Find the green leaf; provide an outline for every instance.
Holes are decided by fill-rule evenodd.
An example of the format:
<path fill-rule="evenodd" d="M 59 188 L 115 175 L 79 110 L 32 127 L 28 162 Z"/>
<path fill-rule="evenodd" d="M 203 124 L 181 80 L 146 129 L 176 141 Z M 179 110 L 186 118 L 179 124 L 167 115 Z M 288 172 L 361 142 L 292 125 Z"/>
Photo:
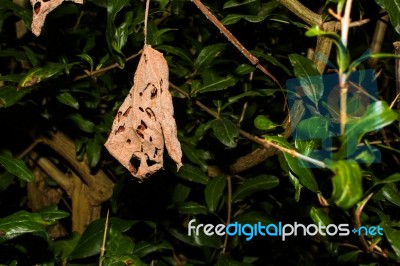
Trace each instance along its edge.
<path fill-rule="evenodd" d="M 277 89 L 260 89 L 262 90 L 248 91 L 235 96 L 229 97 L 227 102 L 221 107 L 221 110 L 223 110 L 230 105 L 236 102 L 245 97 L 266 97 L 274 95 L 274 93 L 278 91 Z"/>
<path fill-rule="evenodd" d="M 29 9 L 23 7 L 11 1 L 7 0 L 0 0 L 0 9 L 2 8 L 6 8 L 13 11 L 13 14 L 20 18 L 24 21 L 24 23 L 28 28 L 31 24 L 32 20 L 32 11 Z"/>
<path fill-rule="evenodd" d="M 314 223 L 314 224 L 318 225 L 320 222 L 322 226 L 327 226 L 333 222 L 329 217 L 325 209 L 323 208 L 321 208 L 311 207 L 310 212 L 310 216 Z"/>
<path fill-rule="evenodd" d="M 81 236 L 80 234 L 76 232 L 72 232 L 68 239 L 62 239 L 56 240 L 53 242 L 55 253 L 54 251 L 55 254 L 60 256 L 61 260 L 65 262 L 66 265 L 66 260 L 67 258 L 72 252 L 75 248 L 78 243 Z"/>
<path fill-rule="evenodd" d="M 296 139 L 304 140 L 321 139 L 321 140 L 325 139 L 329 137 L 329 125 L 330 121 L 326 117 L 316 116 L 312 116 L 312 117 L 305 119 L 301 120 L 298 124 L 296 130 Z"/>
<path fill-rule="evenodd" d="M 226 184 L 226 180 L 225 176 L 222 175 L 211 179 L 207 184 L 204 191 L 205 199 L 208 209 L 211 212 L 215 212 L 219 204 L 221 197 L 223 196 L 223 192 L 225 188 Z"/>
<path fill-rule="evenodd" d="M 84 119 L 80 113 L 73 113 L 66 118 L 70 120 L 75 123 L 75 125 L 83 131 L 89 133 L 93 133 L 95 130 L 95 124 L 92 122 L 88 120 Z"/>
<path fill-rule="evenodd" d="M 104 233 L 105 219 L 100 219 L 93 222 L 87 226 L 75 248 L 70 255 L 69 258 L 74 259 L 85 258 L 99 254 L 101 246 Z"/>
<path fill-rule="evenodd" d="M 343 140 L 342 145 L 337 155 L 340 158 L 344 158 L 347 152 L 348 152 L 347 156 L 351 155 L 356 149 L 356 147 L 359 141 L 366 133 L 380 129 L 390 124 L 399 119 L 399 114 L 391 109 L 389 107 L 385 101 L 377 101 L 368 106 L 368 109 L 360 119 L 346 128 L 345 137 Z"/>
<path fill-rule="evenodd" d="M 30 89 L 17 89 L 17 87 L 9 86 L 3 86 L 5 87 L 0 87 L 0 108 L 6 108 L 11 106 L 18 102 L 22 97 L 31 91 Z"/>
<path fill-rule="evenodd" d="M 79 109 L 79 102 L 68 92 L 63 92 L 65 93 L 58 94 L 56 97 L 60 102 L 77 110 Z"/>
<path fill-rule="evenodd" d="M 263 115 L 259 115 L 255 118 L 254 123 L 255 127 L 261 130 L 268 131 L 275 129 L 278 125 L 277 125 L 268 118 L 267 116 Z"/>
<path fill-rule="evenodd" d="M 372 192 L 375 192 L 382 188 L 387 184 L 398 182 L 400 181 L 400 173 L 396 173 L 382 180 L 379 180 L 375 182 L 374 183 L 365 193 L 366 196 Z"/>
<path fill-rule="evenodd" d="M 190 146 L 185 143 L 181 143 L 181 147 L 182 151 L 187 158 L 188 158 L 190 162 L 200 166 L 203 171 L 207 171 L 208 165 L 205 160 L 207 160 L 211 159 L 211 155 L 210 152 L 204 150 L 196 149 L 194 146 L 190 145 Z"/>
<path fill-rule="evenodd" d="M 257 0 L 246 0 L 240 1 L 234 0 L 230 0 L 226 2 L 225 1 L 225 5 L 224 3 L 223 9 L 231 8 L 240 6 L 255 2 L 257 2 Z"/>
<path fill-rule="evenodd" d="M 178 30 L 179 29 L 169 28 L 164 28 L 159 30 L 158 30 L 153 33 L 155 34 L 150 35 L 149 38 L 149 43 L 154 46 L 162 43 L 162 35 L 167 32 L 172 31 Z M 157 47 L 158 50 L 158 45 Z"/>
<path fill-rule="evenodd" d="M 59 208 L 55 205 L 42 209 L 36 213 L 39 213 L 45 221 L 53 221 L 64 218 L 68 217 L 70 215 L 68 212 L 60 210 L 57 209 Z"/>
<path fill-rule="evenodd" d="M 107 8 L 107 15 L 106 38 L 107 43 L 112 56 L 116 60 L 119 65 L 123 67 L 125 63 L 125 58 L 121 50 L 125 39 L 128 34 L 127 29 L 128 31 L 128 20 L 133 18 L 129 16 L 125 17 L 124 26 L 124 30 L 119 30 L 117 34 L 117 28 L 114 23 L 119 12 L 125 7 L 129 6 L 129 0 L 115 0 L 113 1 L 108 1 Z"/>
<path fill-rule="evenodd" d="M 11 153 L 11 152 L 6 151 L 2 151 L 0 154 L 0 165 L 2 165 L 7 171 L 21 179 L 27 182 L 32 182 L 35 178 L 32 172 L 27 166 L 23 160 L 15 158 Z"/>
<path fill-rule="evenodd" d="M 243 19 L 249 22 L 254 23 L 258 23 L 266 19 L 271 13 L 279 4 L 278 1 L 269 1 L 268 3 L 262 4 L 262 5 L 257 15 L 249 15 L 235 14 L 231 14 L 227 15 L 224 19 L 221 20 L 221 23 L 225 25 L 230 25 L 236 23 L 240 20 Z"/>
<path fill-rule="evenodd" d="M 91 168 L 95 168 L 98 164 L 100 160 L 101 154 L 101 149 L 102 151 L 104 141 L 101 135 L 100 134 L 96 134 L 94 138 L 94 139 L 89 140 L 88 144 L 87 142 L 86 151 L 88 156 L 89 164 Z"/>
<path fill-rule="evenodd" d="M 188 197 L 192 189 L 191 188 L 191 187 L 181 183 L 177 183 L 177 184 L 174 189 L 172 196 L 172 201 L 173 203 L 177 203 L 184 202 Z"/>
<path fill-rule="evenodd" d="M 384 10 L 388 12 L 390 19 L 390 21 L 393 26 L 399 35 L 400 33 L 400 4 L 399 0 L 375 0 L 376 3 L 381 6 Z"/>
<path fill-rule="evenodd" d="M 360 168 L 358 164 L 353 161 L 339 161 L 333 162 L 330 166 L 331 170 L 335 173 L 334 177 L 332 178 L 333 186 L 332 199 L 339 208 L 348 209 L 355 205 L 361 199 L 363 194 L 362 181 L 362 173 Z"/>
<path fill-rule="evenodd" d="M 125 254 L 132 254 L 134 248 L 134 244 L 132 240 L 129 237 L 122 235 L 120 231 L 115 229 L 111 226 L 108 233 L 107 248 L 106 256 L 111 256 Z"/>
<path fill-rule="evenodd" d="M 234 72 L 236 73 L 234 74 L 241 75 L 246 75 L 251 73 L 255 71 L 256 68 L 254 66 L 247 64 L 242 64 L 240 65 L 236 68 Z"/>
<path fill-rule="evenodd" d="M 386 200 L 400 207 L 400 195 L 396 185 L 392 184 L 386 184 L 381 190 L 382 194 Z"/>
<path fill-rule="evenodd" d="M 225 49 L 226 45 L 221 43 L 220 44 L 216 44 L 207 46 L 202 49 L 196 59 L 194 63 L 194 66 L 197 71 L 200 71 L 210 66 L 213 60 Z"/>
<path fill-rule="evenodd" d="M 199 93 L 203 93 L 213 91 L 217 91 L 224 90 L 235 85 L 236 85 L 237 81 L 238 81 L 234 76 L 230 75 L 229 75 L 225 77 L 220 77 L 217 79 L 205 83 L 201 86 L 195 90 L 192 91 L 193 94 Z"/>
<path fill-rule="evenodd" d="M 25 211 L 20 211 L 8 216 L 0 219 L 0 242 L 14 238 L 27 233 L 35 233 L 40 236 L 47 237 L 47 227 L 55 223 L 56 219 L 57 219 L 62 215 L 60 215 L 55 218 L 53 218 L 51 214 L 46 217 L 49 219 L 45 219 L 40 213 L 32 213 Z"/>
<path fill-rule="evenodd" d="M 245 199 L 247 197 L 257 192 L 264 190 L 269 190 L 279 185 L 279 180 L 276 176 L 268 175 L 262 175 L 252 178 L 245 179 L 245 180 L 234 192 L 232 198 L 233 203 L 234 202 Z"/>
<path fill-rule="evenodd" d="M 324 91 L 322 75 L 318 71 L 314 62 L 303 56 L 296 54 L 290 54 L 289 59 L 294 69 L 294 75 L 298 78 L 301 85 L 302 90 L 304 93 L 315 105 L 318 109 L 318 102 L 321 98 Z"/>
<path fill-rule="evenodd" d="M 399 231 L 397 224 L 396 226 L 392 226 L 393 223 L 390 220 L 387 216 L 381 213 L 380 216 L 382 221 L 381 224 L 384 233 L 388 241 L 395 253 L 396 257 L 396 261 L 399 262 L 400 260 L 400 229 Z"/>
<path fill-rule="evenodd" d="M 298 178 L 301 184 L 305 187 L 311 191 L 316 193 L 319 191 L 318 184 L 312 172 L 309 168 L 305 168 L 302 162 L 298 159 L 287 153 L 283 153 L 285 159 L 289 166 L 289 167 Z M 290 149 L 294 149 L 291 144 L 288 143 L 287 140 L 282 137 L 278 136 L 266 136 L 265 139 L 278 143 L 281 146 Z"/>
<path fill-rule="evenodd" d="M 288 171 L 289 179 L 289 180 L 292 184 L 293 185 L 295 190 L 295 194 L 294 199 L 297 201 L 295 202 L 299 202 L 301 193 L 301 190 L 303 187 L 300 182 L 298 178 L 290 171 Z"/>
<path fill-rule="evenodd" d="M 188 202 L 184 202 L 176 204 L 176 207 L 179 213 L 184 214 L 196 215 L 200 214 L 204 214 L 204 215 L 208 213 L 208 211 L 206 207 L 195 202 L 190 202 L 190 201 Z"/>
<path fill-rule="evenodd" d="M 236 147 L 237 143 L 236 144 L 236 139 L 239 135 L 239 130 L 237 126 L 231 120 L 227 119 L 216 119 L 212 124 L 212 128 L 215 136 L 220 142 L 227 146 L 232 148 Z"/>
<path fill-rule="evenodd" d="M 178 177 L 194 182 L 202 184 L 206 184 L 209 180 L 208 176 L 199 168 L 193 165 L 186 163 L 185 163 L 176 174 Z"/>
<path fill-rule="evenodd" d="M 39 55 L 35 53 L 27 46 L 23 46 L 23 48 L 28 58 L 32 65 L 32 66 L 37 67 L 35 66 L 39 65 Z"/>
<path fill-rule="evenodd" d="M 104 232 L 105 226 L 105 219 L 98 219 L 87 226 L 79 241 L 74 250 L 69 257 L 72 259 L 85 258 L 99 254 L 103 239 Z M 109 220 L 109 224 L 110 228 L 113 228 L 113 233 L 118 234 L 126 231 L 131 228 L 133 224 L 137 222 L 137 221 L 122 220 L 122 219 L 112 217 Z"/>
<path fill-rule="evenodd" d="M 120 54 L 123 54 L 122 51 L 123 46 L 126 44 L 128 36 L 132 33 L 131 28 L 130 28 L 132 23 L 133 15 L 133 11 L 129 11 L 125 13 L 125 17 L 124 20 L 121 25 L 120 25 L 116 28 L 115 33 L 114 39 L 112 42 L 112 48 Z"/>
<path fill-rule="evenodd" d="M 136 244 L 134 249 L 133 254 L 140 258 L 157 251 L 172 250 L 174 250 L 172 246 L 169 242 L 165 241 L 159 242 L 149 242 L 143 241 Z"/>
<path fill-rule="evenodd" d="M 83 53 L 85 54 L 81 54 L 77 55 L 79 57 L 89 64 L 90 68 L 90 71 L 92 71 L 94 67 L 94 62 L 92 58 L 89 54 Z"/>
<path fill-rule="evenodd" d="M 32 68 L 26 75 L 19 83 L 20 87 L 25 87 L 32 86 L 44 80 L 54 76 L 62 74 L 62 71 L 71 67 L 77 63 L 64 64 L 66 63 L 49 63 L 45 65 L 46 66 Z"/>
<path fill-rule="evenodd" d="M 185 61 L 191 65 L 192 65 L 193 61 L 190 54 L 186 51 L 178 47 L 174 47 L 169 45 L 158 45 L 157 48 L 158 50 L 162 50 L 177 56 Z"/>
<path fill-rule="evenodd" d="M 290 76 L 292 76 L 292 74 L 291 72 L 286 66 L 273 56 L 268 54 L 262 53 L 264 52 L 257 50 L 255 50 L 250 52 L 258 58 L 262 58 L 266 60 L 276 66 L 280 68 L 286 73 Z"/>

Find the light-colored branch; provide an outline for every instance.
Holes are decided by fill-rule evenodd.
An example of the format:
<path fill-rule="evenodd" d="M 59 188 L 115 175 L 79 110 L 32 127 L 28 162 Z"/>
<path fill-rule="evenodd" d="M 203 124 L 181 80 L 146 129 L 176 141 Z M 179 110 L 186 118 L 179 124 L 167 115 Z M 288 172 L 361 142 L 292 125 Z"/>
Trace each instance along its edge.
<path fill-rule="evenodd" d="M 47 144 L 48 146 L 62 156 L 70 165 L 80 177 L 81 177 L 88 187 L 87 191 L 88 195 L 92 201 L 92 204 L 100 204 L 109 199 L 112 195 L 114 184 L 101 169 L 95 173 L 92 173 L 90 168 L 86 156 L 83 161 L 78 161 L 76 157 L 75 146 L 74 142 L 64 134 L 60 132 L 55 133 L 51 132 L 48 137 L 43 137 L 43 143 Z"/>
<path fill-rule="evenodd" d="M 348 89 L 347 78 L 348 80 L 347 70 L 339 68 L 339 75 L 340 97 L 340 132 L 342 136 L 345 132 L 345 128 L 347 120 L 347 95 Z M 344 45 L 344 50 L 347 50 L 348 36 L 349 27 L 350 23 L 350 16 L 352 4 L 352 0 L 347 0 L 345 8 L 343 17 L 340 18 L 341 26 L 341 40 L 343 47 Z M 341 59 L 344 60 L 344 58 Z"/>
<path fill-rule="evenodd" d="M 50 160 L 45 157 L 39 157 L 39 155 L 34 152 L 33 151 L 31 157 L 36 158 L 38 159 L 33 159 L 42 170 L 49 176 L 66 192 L 69 197 L 71 197 L 73 192 L 73 183 L 72 178 L 71 178 L 64 173 L 55 165 Z"/>
<path fill-rule="evenodd" d="M 280 4 L 284 6 L 310 26 L 319 25 L 321 25 L 323 21 L 321 16 L 315 13 L 306 7 L 297 0 L 278 0 Z"/>

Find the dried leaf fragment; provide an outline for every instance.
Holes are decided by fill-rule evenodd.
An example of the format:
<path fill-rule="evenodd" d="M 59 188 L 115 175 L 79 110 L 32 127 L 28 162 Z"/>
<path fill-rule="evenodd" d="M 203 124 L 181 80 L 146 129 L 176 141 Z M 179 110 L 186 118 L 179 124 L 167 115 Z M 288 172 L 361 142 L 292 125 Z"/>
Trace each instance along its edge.
<path fill-rule="evenodd" d="M 173 114 L 173 108 L 172 97 L 168 89 L 169 85 L 168 76 L 169 75 L 167 62 L 161 53 L 155 50 L 149 45 L 145 44 L 143 50 L 134 78 L 134 84 L 118 111 L 113 123 L 111 132 L 105 144 L 107 149 L 132 175 L 140 180 L 144 179 L 163 167 L 163 161 L 164 143 L 170 156 L 176 162 L 178 170 L 182 165 L 181 161 L 182 153 L 180 144 L 177 138 L 177 131 L 176 124 Z"/>
<path fill-rule="evenodd" d="M 32 32 L 37 36 L 39 36 L 47 15 L 65 1 L 71 1 L 79 4 L 83 4 L 83 0 L 30 0 L 33 10 L 33 15 L 31 29 L 32 27 Z"/>

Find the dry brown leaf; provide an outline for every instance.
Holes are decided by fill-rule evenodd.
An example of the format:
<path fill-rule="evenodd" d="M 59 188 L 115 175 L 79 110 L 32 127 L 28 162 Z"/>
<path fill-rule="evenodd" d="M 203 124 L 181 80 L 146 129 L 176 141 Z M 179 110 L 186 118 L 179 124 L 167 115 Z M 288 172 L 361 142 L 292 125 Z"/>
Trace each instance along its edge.
<path fill-rule="evenodd" d="M 181 147 L 177 137 L 176 123 L 173 114 L 173 108 L 172 97 L 169 91 L 168 70 L 167 62 L 161 53 L 155 50 L 149 45 L 145 44 L 143 50 L 134 78 L 134 84 L 119 110 L 114 120 L 111 132 L 105 146 L 108 150 L 122 165 L 128 169 L 131 174 L 140 180 L 144 179 L 163 167 L 163 159 L 164 143 L 171 158 L 176 162 L 178 169 L 182 166 L 181 160 L 182 154 Z"/>
<path fill-rule="evenodd" d="M 33 10 L 33 15 L 31 29 L 32 27 L 32 32 L 37 36 L 39 36 L 47 15 L 57 7 L 63 3 L 65 1 L 69 1 L 74 2 L 79 4 L 83 4 L 83 0 L 30 0 Z"/>

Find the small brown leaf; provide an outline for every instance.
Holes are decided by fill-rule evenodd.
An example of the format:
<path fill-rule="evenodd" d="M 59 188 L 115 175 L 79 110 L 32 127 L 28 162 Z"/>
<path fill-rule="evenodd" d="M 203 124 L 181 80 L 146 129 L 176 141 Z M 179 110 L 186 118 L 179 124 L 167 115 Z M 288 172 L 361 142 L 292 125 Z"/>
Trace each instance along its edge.
<path fill-rule="evenodd" d="M 171 158 L 176 162 L 178 169 L 182 166 L 181 160 L 182 154 L 181 147 L 177 137 L 177 131 L 176 124 L 173 114 L 173 108 L 172 97 L 168 89 L 169 85 L 168 76 L 169 75 L 167 62 L 161 53 L 155 50 L 149 45 L 144 45 L 143 51 L 134 78 L 134 84 L 132 88 L 119 109 L 112 126 L 112 130 L 105 144 L 105 146 L 112 155 L 125 167 L 129 170 L 131 174 L 140 180 L 144 179 L 163 167 L 163 161 L 164 143 Z"/>
<path fill-rule="evenodd" d="M 32 27 L 32 32 L 37 36 L 39 36 L 47 15 L 65 1 L 71 1 L 79 4 L 83 4 L 83 0 L 30 0 L 33 10 L 33 15 L 31 29 Z"/>

